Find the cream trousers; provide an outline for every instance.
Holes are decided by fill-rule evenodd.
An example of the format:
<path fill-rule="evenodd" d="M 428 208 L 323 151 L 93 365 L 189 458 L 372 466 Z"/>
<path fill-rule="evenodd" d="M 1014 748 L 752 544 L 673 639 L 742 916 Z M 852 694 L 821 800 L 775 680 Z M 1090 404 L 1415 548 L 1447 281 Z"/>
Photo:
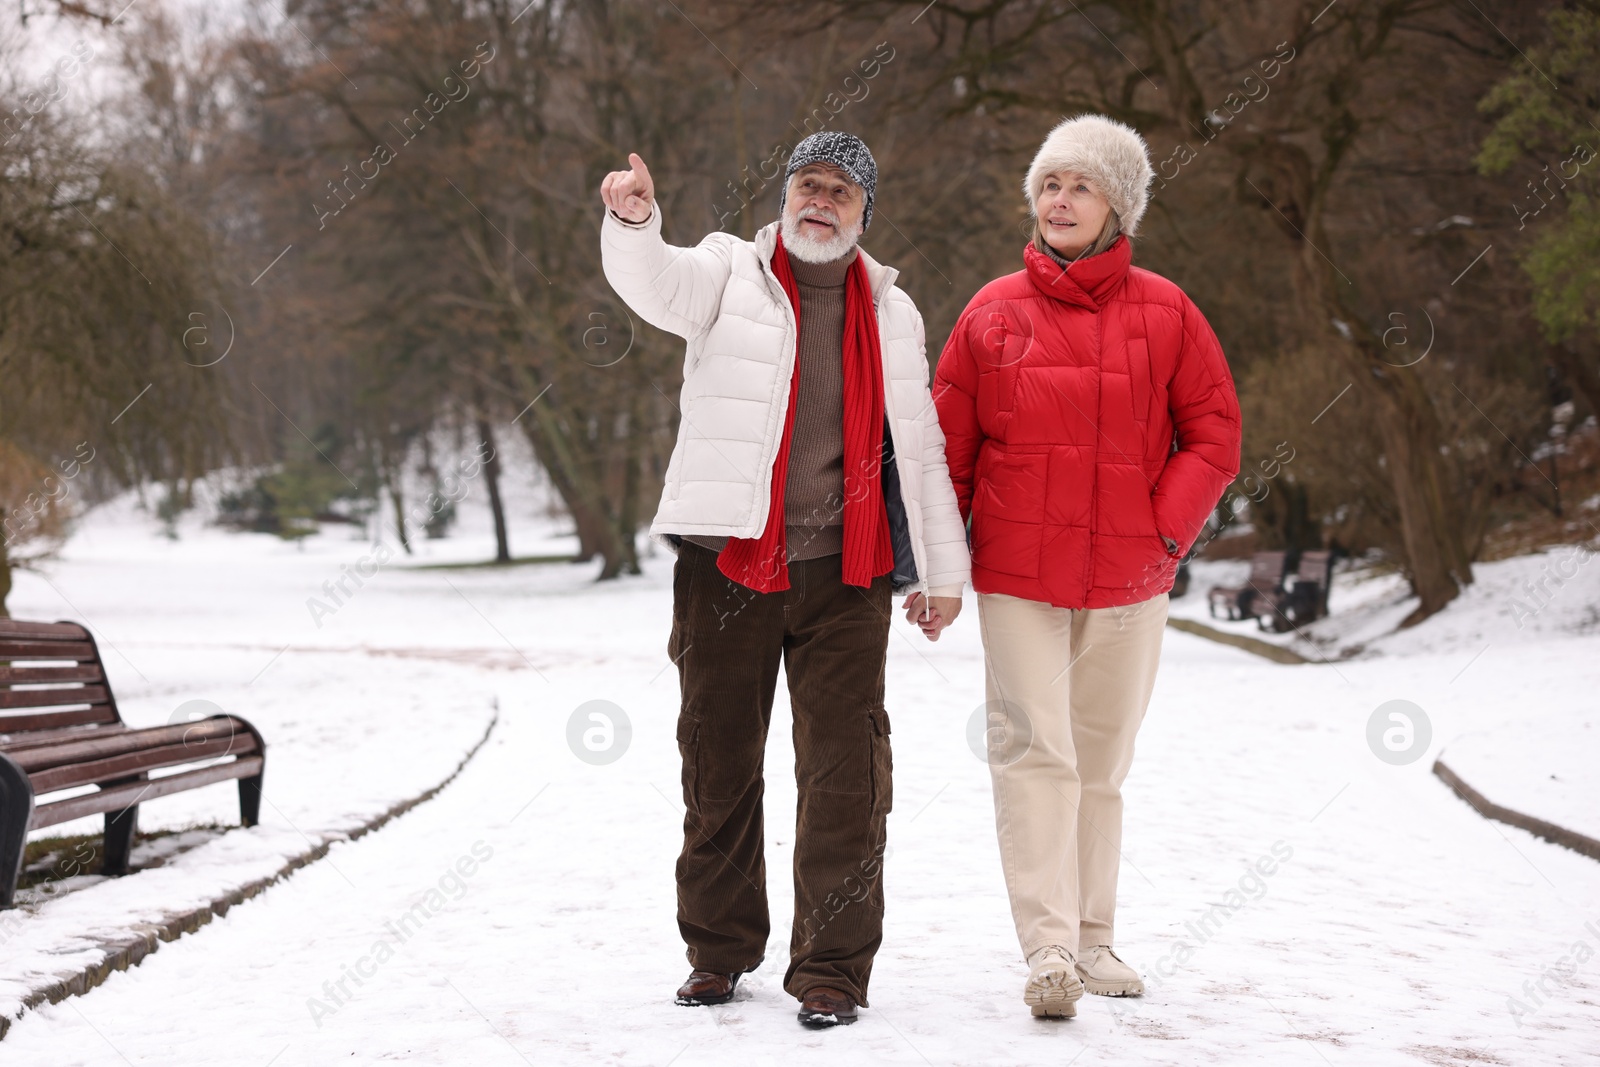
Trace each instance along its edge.
<path fill-rule="evenodd" d="M 1168 609 L 1168 595 L 1116 609 L 1071 610 L 1001 594 L 977 595 L 986 660 L 988 743 L 1000 852 L 1018 938 L 1025 958 L 1045 945 L 1059 945 L 1072 952 L 1112 943 L 1124 813 L 1121 787 L 1130 769 L 1136 736 L 1152 693 Z"/>

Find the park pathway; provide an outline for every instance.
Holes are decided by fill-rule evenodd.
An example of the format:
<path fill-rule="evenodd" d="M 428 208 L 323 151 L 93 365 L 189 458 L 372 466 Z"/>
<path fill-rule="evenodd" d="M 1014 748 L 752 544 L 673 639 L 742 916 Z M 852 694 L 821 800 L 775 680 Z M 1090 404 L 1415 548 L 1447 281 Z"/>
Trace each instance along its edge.
<path fill-rule="evenodd" d="M 1079 1064 L 1588 1064 L 1600 1024 L 1600 959 L 1563 971 L 1579 943 L 1600 951 L 1600 864 L 1480 818 L 1428 773 L 1430 754 L 1401 767 L 1377 759 L 1367 742 L 1367 717 L 1383 701 L 1403 696 L 1433 710 L 1434 745 L 1461 729 L 1450 700 L 1488 707 L 1538 700 L 1538 680 L 1487 665 L 1450 690 L 1456 660 L 1429 656 L 1285 667 L 1174 630 L 1131 780 L 1118 943 L 1151 985 L 1144 999 L 1087 998 L 1072 1023 L 1036 1023 L 1018 999 L 1022 979 L 995 850 L 986 768 L 967 741 L 982 691 L 975 611 L 933 646 L 897 622 L 889 680 L 896 763 L 886 937 L 861 1023 L 837 1032 L 802 1032 L 782 988 L 794 800 L 786 705 L 779 708 L 769 750 L 768 855 L 775 929 L 766 964 L 725 1008 L 684 1010 L 670 1000 L 686 969 L 673 920 L 672 868 L 681 817 L 673 727 L 677 682 L 663 654 L 670 598 L 667 561 L 652 560 L 643 579 L 596 588 L 573 568 L 525 568 L 516 576 L 413 577 L 363 596 L 398 648 L 426 645 L 425 633 L 405 640 L 398 605 L 460 644 L 493 646 L 487 623 L 524 665 L 473 668 L 500 700 L 501 725 L 460 777 L 431 801 L 310 867 L 90 993 L 25 1015 L 0 1047 L 6 1063 L 315 1066 L 399 1060 L 435 1064 Z M 584 762 L 569 743 L 569 719 L 587 701 L 609 701 L 628 716 L 612 763 Z"/>

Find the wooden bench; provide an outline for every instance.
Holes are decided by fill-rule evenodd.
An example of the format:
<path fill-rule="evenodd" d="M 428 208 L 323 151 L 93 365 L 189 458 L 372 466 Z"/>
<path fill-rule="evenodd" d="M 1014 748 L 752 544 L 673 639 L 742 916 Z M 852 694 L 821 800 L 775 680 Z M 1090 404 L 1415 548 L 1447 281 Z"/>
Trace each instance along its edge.
<path fill-rule="evenodd" d="M 259 732 L 247 721 L 230 715 L 216 715 L 193 722 L 138 729 L 128 727 L 121 719 L 93 636 L 79 624 L 27 622 L 0 618 L 0 908 L 11 908 L 29 831 L 96 814 L 105 815 L 104 874 L 126 874 L 141 802 L 226 780 L 238 779 L 242 824 L 252 826 L 258 822 L 266 745 Z M 75 794 L 39 803 L 38 798 L 69 790 Z M 184 768 L 155 778 L 150 771 Z"/>
<path fill-rule="evenodd" d="M 1286 582 L 1286 589 L 1261 598 L 1255 603 L 1258 625 L 1261 629 L 1282 632 L 1311 623 L 1327 615 L 1328 593 L 1332 575 L 1333 553 L 1329 550 L 1306 550 L 1301 553 L 1293 575 Z"/>
<path fill-rule="evenodd" d="M 1230 620 L 1248 619 L 1258 615 L 1256 601 L 1263 597 L 1271 597 L 1282 592 L 1287 553 L 1283 551 L 1257 552 L 1252 558 L 1249 576 L 1244 585 L 1235 587 L 1213 586 L 1208 595 L 1208 609 L 1211 617 L 1218 617 L 1218 609 L 1222 609 L 1223 617 Z"/>

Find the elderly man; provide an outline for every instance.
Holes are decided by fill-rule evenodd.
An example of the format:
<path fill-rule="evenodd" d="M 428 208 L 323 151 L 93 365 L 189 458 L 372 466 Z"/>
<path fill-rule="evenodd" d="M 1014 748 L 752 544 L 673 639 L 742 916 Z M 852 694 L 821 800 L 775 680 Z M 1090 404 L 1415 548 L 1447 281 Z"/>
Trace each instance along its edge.
<path fill-rule="evenodd" d="M 930 395 L 922 318 L 889 269 L 856 246 L 872 217 L 877 167 L 865 144 L 849 134 L 825 132 L 801 140 L 787 164 L 780 216 L 749 242 L 718 231 L 691 249 L 665 244 L 651 175 L 639 155 L 604 179 L 603 265 L 609 283 L 642 319 L 687 339 L 679 432 L 651 534 L 677 550 L 670 655 L 679 669 L 682 701 L 677 733 L 683 765 L 685 839 L 677 866 L 679 926 L 693 971 L 676 996 L 682 1006 L 726 1003 L 740 977 L 762 964 L 770 928 L 763 837 L 763 758 L 780 660 L 785 669 L 792 705 L 798 803 L 794 856 L 795 909 L 785 989 L 801 1001 L 800 1021 L 814 1027 L 854 1022 L 882 935 L 882 864 L 891 799 L 889 721 L 883 704 L 891 593 L 909 593 L 902 606 L 930 640 L 957 617 L 971 563 Z"/>

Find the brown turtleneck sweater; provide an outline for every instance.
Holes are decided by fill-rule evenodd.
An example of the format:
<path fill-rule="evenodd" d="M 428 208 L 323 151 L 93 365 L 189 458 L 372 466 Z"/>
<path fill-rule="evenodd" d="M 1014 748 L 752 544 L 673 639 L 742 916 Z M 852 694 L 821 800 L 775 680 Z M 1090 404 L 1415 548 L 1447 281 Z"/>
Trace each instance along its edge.
<path fill-rule="evenodd" d="M 790 263 L 798 286 L 800 302 L 799 386 L 785 487 L 785 516 L 788 560 L 816 559 L 841 552 L 844 491 L 842 425 L 843 389 L 842 350 L 845 309 L 845 282 L 858 251 L 854 249 L 846 256 L 826 264 L 811 264 L 791 256 Z M 718 552 L 726 545 L 727 537 L 688 536 L 684 539 Z"/>

